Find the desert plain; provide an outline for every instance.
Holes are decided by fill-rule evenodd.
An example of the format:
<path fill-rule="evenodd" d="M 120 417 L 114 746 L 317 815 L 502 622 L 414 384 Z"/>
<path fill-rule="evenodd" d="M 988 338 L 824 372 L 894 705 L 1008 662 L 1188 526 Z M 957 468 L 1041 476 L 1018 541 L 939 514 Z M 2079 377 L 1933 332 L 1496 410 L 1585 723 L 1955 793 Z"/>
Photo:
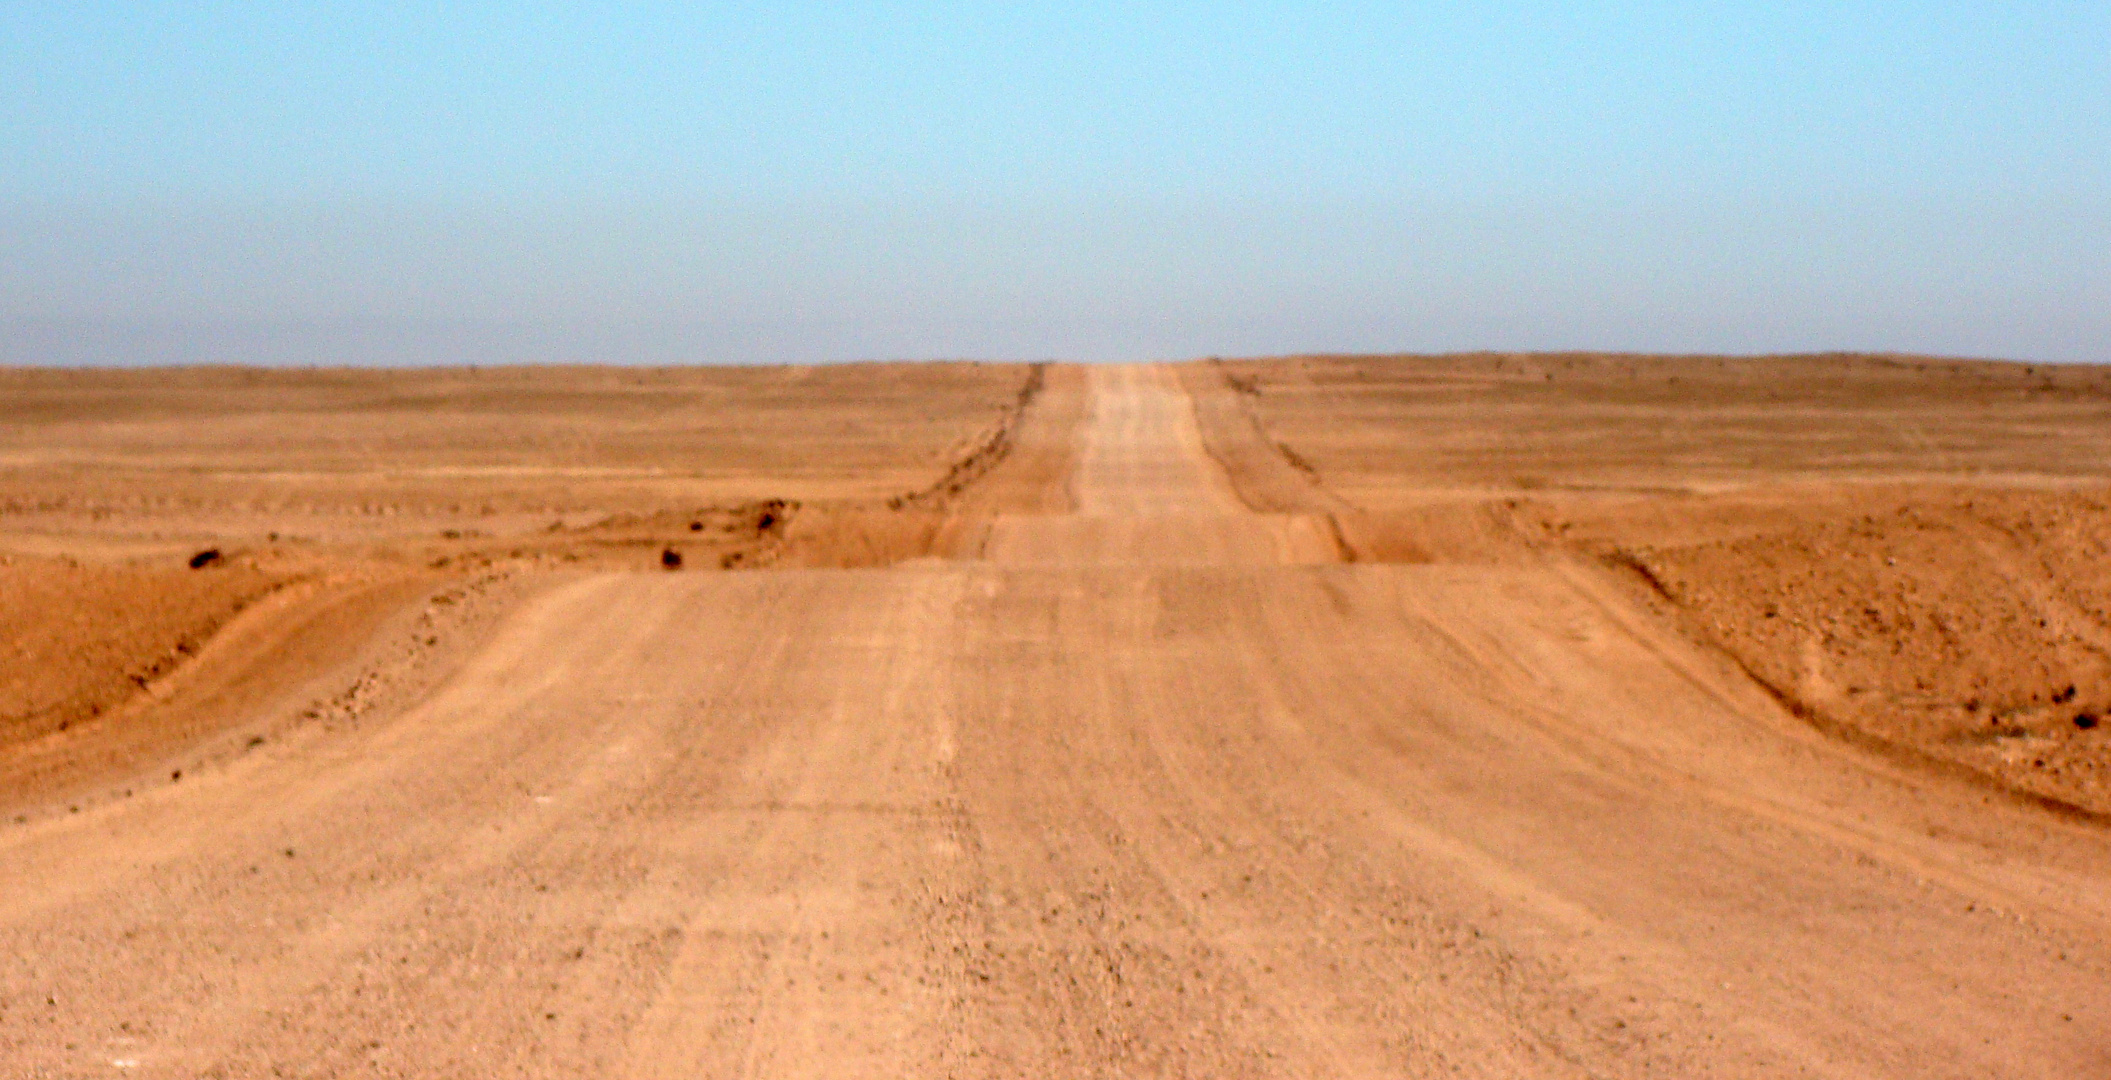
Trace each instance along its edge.
<path fill-rule="evenodd" d="M 816 367 L 0 370 L 0 1076 L 1048 1077 L 2074 1077 L 2111 1075 L 2111 369 L 1886 356 L 1705 357 L 1471 354 L 1100 365 L 927 363 Z"/>

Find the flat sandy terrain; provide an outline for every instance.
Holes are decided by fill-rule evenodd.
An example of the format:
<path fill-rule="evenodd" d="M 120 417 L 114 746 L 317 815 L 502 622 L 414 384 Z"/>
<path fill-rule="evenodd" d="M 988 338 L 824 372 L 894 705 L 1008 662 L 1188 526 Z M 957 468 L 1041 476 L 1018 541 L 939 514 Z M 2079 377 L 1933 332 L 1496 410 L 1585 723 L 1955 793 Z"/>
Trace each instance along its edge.
<path fill-rule="evenodd" d="M 2111 371 L 1874 358 L 1483 357 L 1237 361 L 1158 366 L 901 365 L 734 370 L 0 372 L 0 1074 L 31 1076 L 900 1076 L 2067 1077 L 2111 1075 L 2111 412 Z"/>

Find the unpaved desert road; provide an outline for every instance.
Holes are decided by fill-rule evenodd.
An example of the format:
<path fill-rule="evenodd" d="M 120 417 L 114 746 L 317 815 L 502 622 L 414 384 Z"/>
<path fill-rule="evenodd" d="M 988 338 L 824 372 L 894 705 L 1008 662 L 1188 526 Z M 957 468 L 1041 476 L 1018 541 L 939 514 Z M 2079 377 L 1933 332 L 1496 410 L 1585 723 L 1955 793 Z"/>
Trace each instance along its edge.
<path fill-rule="evenodd" d="M 1324 528 L 1305 516 L 1250 514 L 1204 451 L 1188 399 L 1160 368 L 1096 370 L 1069 495 L 1077 513 L 1001 519 L 978 560 L 853 571 L 608 575 L 569 579 L 522 605 L 448 683 L 416 707 L 345 732 L 290 742 L 137 797 L 0 831 L 0 1068 L 8 1076 L 835 1077 L 1269 1076 L 2111 1077 L 2111 848 L 2102 829 L 1883 767 L 1825 742 L 1567 566 L 1331 565 Z"/>

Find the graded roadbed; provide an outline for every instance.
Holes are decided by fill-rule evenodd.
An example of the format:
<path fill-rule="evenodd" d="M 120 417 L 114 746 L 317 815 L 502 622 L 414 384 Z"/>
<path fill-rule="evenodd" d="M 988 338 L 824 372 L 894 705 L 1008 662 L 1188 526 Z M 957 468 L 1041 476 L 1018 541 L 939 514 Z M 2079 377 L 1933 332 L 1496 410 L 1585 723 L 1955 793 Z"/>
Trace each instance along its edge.
<path fill-rule="evenodd" d="M 942 499 L 826 503 L 877 540 L 865 566 L 796 566 L 800 546 L 849 536 L 824 518 L 795 516 L 749 570 L 563 570 L 533 558 L 442 603 L 397 608 L 368 639 L 404 665 L 312 701 L 266 738 L 171 782 L 1 830 L 0 1059 L 27 1075 L 398 1076 L 2079 1076 L 2102 1070 L 2111 1033 L 2095 1004 L 2111 992 L 2111 833 L 1829 738 L 1678 619 L 1751 534 L 1675 537 L 1661 518 L 1591 517 L 1566 499 L 1360 474 L 1271 426 L 1270 384 L 1199 386 L 1191 369 L 1050 369 L 1029 408 L 1008 396 L 951 446 L 985 456 L 1001 423 L 1003 458 Z M 1620 542 L 1660 585 L 1592 553 Z M 909 492 L 957 474 L 939 462 Z"/>

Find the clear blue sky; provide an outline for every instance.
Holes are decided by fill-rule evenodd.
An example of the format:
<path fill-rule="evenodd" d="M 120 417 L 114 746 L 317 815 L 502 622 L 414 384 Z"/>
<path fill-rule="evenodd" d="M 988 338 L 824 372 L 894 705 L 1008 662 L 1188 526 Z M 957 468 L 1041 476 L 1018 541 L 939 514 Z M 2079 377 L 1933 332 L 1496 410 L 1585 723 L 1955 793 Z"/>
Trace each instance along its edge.
<path fill-rule="evenodd" d="M 946 356 L 1116 358 L 1272 352 L 1575 348 L 1730 351 L 1848 348 L 2111 361 L 2111 4 L 2084 4 L 1448 5 L 638 5 L 559 15 L 468 3 L 420 13 L 360 4 L 4 4 L 0 14 L 0 362 L 744 361 Z"/>

